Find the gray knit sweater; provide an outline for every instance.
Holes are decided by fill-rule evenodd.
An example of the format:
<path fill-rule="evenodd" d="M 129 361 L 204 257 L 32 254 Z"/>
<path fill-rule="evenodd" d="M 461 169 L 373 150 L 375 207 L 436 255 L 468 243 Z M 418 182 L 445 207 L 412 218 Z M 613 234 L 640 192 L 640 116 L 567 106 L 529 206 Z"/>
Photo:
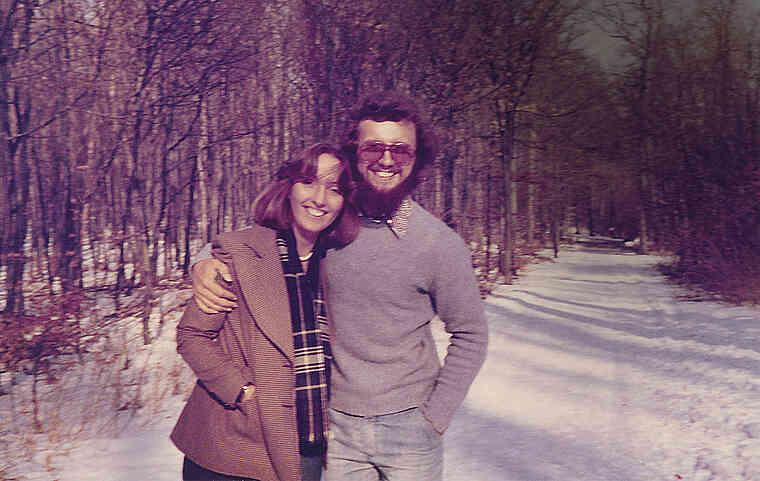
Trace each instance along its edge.
<path fill-rule="evenodd" d="M 327 285 L 327 300 L 333 332 L 331 340 L 334 358 L 330 407 L 349 414 L 370 416 L 396 412 L 417 406 L 439 432 L 444 432 L 486 357 L 487 325 L 471 263 L 471 255 L 463 241 L 455 232 L 416 203 L 412 203 L 407 234 L 399 238 L 387 225 L 363 226 L 356 240 L 344 248 L 329 252 L 324 262 Z M 430 326 L 435 314 L 439 316 L 451 337 L 443 367 L 439 363 Z"/>

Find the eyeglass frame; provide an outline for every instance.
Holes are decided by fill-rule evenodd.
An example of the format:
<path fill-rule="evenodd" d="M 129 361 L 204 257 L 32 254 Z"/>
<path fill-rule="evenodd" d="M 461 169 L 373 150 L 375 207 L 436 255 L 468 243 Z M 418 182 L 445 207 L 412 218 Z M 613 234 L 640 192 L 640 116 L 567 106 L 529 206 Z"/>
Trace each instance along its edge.
<path fill-rule="evenodd" d="M 377 162 L 385 155 L 385 152 L 389 152 L 394 162 L 404 166 L 412 163 L 416 160 L 416 153 L 409 144 L 404 143 L 390 144 L 386 144 L 382 142 L 372 142 L 359 145 L 357 145 L 357 161 L 369 164 Z M 362 152 L 369 152 L 365 149 L 369 147 L 375 147 L 373 148 L 383 147 L 381 152 L 376 151 L 373 153 L 380 154 L 375 158 L 371 160 L 362 158 Z M 395 156 L 399 154 L 409 156 L 408 160 L 401 160 Z M 393 148 L 398 148 L 400 147 L 404 147 L 405 151 L 398 151 L 394 152 Z"/>

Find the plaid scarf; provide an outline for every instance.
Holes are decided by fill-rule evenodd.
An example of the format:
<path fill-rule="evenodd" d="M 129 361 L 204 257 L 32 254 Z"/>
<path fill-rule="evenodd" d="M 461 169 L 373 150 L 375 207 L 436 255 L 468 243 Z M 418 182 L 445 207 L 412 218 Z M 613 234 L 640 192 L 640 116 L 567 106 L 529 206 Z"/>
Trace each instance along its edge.
<path fill-rule="evenodd" d="M 318 242 L 308 266 L 307 273 L 303 271 L 297 252 L 295 239 L 292 231 L 278 231 L 277 242 L 289 297 L 294 341 L 294 361 L 296 401 L 300 454 L 314 455 L 325 451 L 328 422 L 326 410 L 329 391 L 331 354 L 323 289 L 319 281 L 319 263 L 325 252 Z"/>

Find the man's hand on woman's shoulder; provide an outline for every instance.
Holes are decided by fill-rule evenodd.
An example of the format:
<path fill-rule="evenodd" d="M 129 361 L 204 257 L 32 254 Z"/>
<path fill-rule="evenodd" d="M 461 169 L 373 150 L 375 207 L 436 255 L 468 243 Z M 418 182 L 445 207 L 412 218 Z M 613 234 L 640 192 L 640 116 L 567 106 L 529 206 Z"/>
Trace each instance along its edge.
<path fill-rule="evenodd" d="M 216 314 L 230 311 L 237 306 L 237 298 L 234 293 L 222 286 L 219 281 L 223 280 L 230 283 L 232 280 L 229 268 L 223 263 L 216 259 L 210 258 L 208 259 L 200 260 L 193 265 L 191 274 L 194 298 L 199 308 L 206 314 Z"/>

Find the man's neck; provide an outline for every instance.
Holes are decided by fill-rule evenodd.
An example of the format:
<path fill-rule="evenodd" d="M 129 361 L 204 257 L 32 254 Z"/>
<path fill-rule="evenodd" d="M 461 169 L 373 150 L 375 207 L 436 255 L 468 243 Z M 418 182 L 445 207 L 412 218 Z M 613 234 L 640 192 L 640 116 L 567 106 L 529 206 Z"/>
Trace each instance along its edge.
<path fill-rule="evenodd" d="M 412 201 L 411 197 L 408 197 L 403 200 L 401 204 L 391 216 L 378 218 L 364 215 L 361 217 L 366 220 L 365 225 L 378 227 L 383 226 L 387 227 L 399 238 L 405 237 L 408 231 L 409 219 L 412 209 Z"/>

